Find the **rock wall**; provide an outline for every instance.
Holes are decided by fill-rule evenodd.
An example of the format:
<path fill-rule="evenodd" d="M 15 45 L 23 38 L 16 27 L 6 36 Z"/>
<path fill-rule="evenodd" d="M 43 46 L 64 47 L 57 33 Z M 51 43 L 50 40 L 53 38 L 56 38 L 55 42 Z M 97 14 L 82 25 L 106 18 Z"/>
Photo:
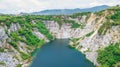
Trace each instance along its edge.
<path fill-rule="evenodd" d="M 87 19 L 86 20 L 86 16 L 84 16 L 80 19 L 81 18 L 74 18 L 76 19 L 70 18 L 68 19 L 73 20 L 77 22 L 77 23 L 81 23 L 83 22 L 85 23 L 85 27 L 83 29 L 79 28 L 71 28 L 71 24 L 69 23 L 63 23 L 61 27 L 60 27 L 58 23 L 53 21 L 44 21 L 44 23 L 46 26 L 55 37 L 59 39 L 70 38 L 78 38 L 77 42 L 76 40 L 77 45 L 75 45 L 76 50 L 77 49 L 86 55 L 86 58 L 90 60 L 90 61 L 94 63 L 94 65 L 99 66 L 99 64 L 97 62 L 97 58 L 98 54 L 97 51 L 99 48 L 103 48 L 107 46 L 109 46 L 109 44 L 113 43 L 120 42 L 120 26 L 112 26 L 112 28 L 108 31 L 107 31 L 105 35 L 99 35 L 98 31 L 102 24 L 107 21 L 106 16 L 110 13 L 108 13 L 105 11 L 102 16 L 98 16 L 95 14 L 91 13 L 90 17 Z M 91 32 L 93 31 L 93 34 L 89 36 L 87 36 L 85 35 Z M 76 44 L 74 42 L 70 41 L 70 44 L 72 45 Z M 96 20 L 97 19 L 99 20 Z"/>
<path fill-rule="evenodd" d="M 0 25 L 0 63 L 4 63 L 2 64 L 0 64 L 0 67 L 15 67 L 19 64 L 22 64 L 22 67 L 28 67 L 30 65 L 31 61 L 29 60 L 32 58 L 25 60 L 23 60 L 21 56 L 20 52 L 22 52 L 26 54 L 28 54 L 32 52 L 35 47 L 32 46 L 32 47 L 28 45 L 24 42 L 19 41 L 17 44 L 19 50 L 15 49 L 13 46 L 8 43 L 8 42 L 12 40 L 10 34 L 17 31 L 22 28 L 19 23 L 12 23 L 11 22 L 10 27 L 8 27 L 5 25 Z M 40 39 L 44 39 L 47 43 L 48 42 L 50 41 L 42 34 L 37 30 L 39 29 L 33 29 L 32 32 L 34 35 Z M 21 37 L 24 39 L 25 39 L 25 37 Z"/>
<path fill-rule="evenodd" d="M 57 38 L 59 39 L 70 38 L 77 38 L 83 36 L 83 35 L 88 33 L 94 29 L 95 28 L 91 25 L 93 24 L 90 24 L 86 25 L 83 29 L 79 28 L 72 28 L 71 29 L 72 25 L 71 23 L 63 23 L 61 27 L 60 27 L 58 23 L 54 21 L 44 21 L 44 23 L 49 31 Z M 80 22 L 82 21 L 86 21 L 84 17 L 83 20 L 81 17 L 81 19 L 82 20 L 78 22 L 78 23 L 82 23 Z M 74 20 L 78 21 L 79 19 L 79 18 L 75 19 L 71 19 Z M 94 20 L 92 21 L 89 23 L 94 22 Z"/>
<path fill-rule="evenodd" d="M 88 59 L 95 64 L 93 65 L 99 66 L 98 62 L 97 64 L 97 59 L 98 55 L 97 50 L 101 49 L 99 48 L 104 48 L 110 44 L 113 43 L 120 42 L 120 26 L 113 26 L 107 31 L 105 35 L 100 35 L 98 32 L 99 28 L 101 27 L 103 23 L 107 21 L 107 18 L 106 18 L 109 13 L 105 11 L 104 11 L 102 16 L 99 16 L 93 13 L 90 14 L 90 16 L 85 16 L 87 15 L 81 16 L 80 16 L 76 18 L 67 17 L 66 19 L 75 21 L 75 22 L 79 24 L 84 23 L 85 25 L 82 29 L 81 27 L 77 28 L 72 28 L 72 24 L 70 23 L 63 23 L 61 26 L 57 23 L 59 22 L 52 21 L 48 21 L 44 20 L 43 22 L 48 30 L 50 31 L 50 33 L 58 39 L 63 39 L 70 38 L 70 45 L 75 47 L 78 50 L 85 54 L 87 59 Z M 11 67 L 15 67 L 19 64 L 23 64 L 23 67 L 27 67 L 28 66 L 30 62 L 29 63 L 25 63 L 30 60 L 27 60 L 23 61 L 20 55 L 20 51 L 26 53 L 26 54 L 32 52 L 33 48 L 35 48 L 36 47 L 31 47 L 25 43 L 20 41 L 17 43 L 19 50 L 19 51 L 18 51 L 9 44 L 8 43 L 7 41 L 11 40 L 10 35 L 13 32 L 17 31 L 22 28 L 19 23 L 11 23 L 10 27 L 8 27 L 5 25 L 1 25 L 0 28 L 0 48 L 4 48 L 4 51 L 2 52 L 0 52 L 0 62 L 4 62 L 6 65 L 4 66 Z M 38 31 L 38 29 L 33 27 L 31 30 L 33 35 L 34 35 L 40 39 L 44 39 L 46 42 L 50 42 L 49 41 L 46 37 L 46 36 L 42 34 L 42 33 Z M 36 24 L 34 20 L 32 20 L 31 23 L 31 25 L 35 25 Z M 71 40 L 73 39 L 77 40 L 74 42 Z M 92 31 L 93 33 L 90 36 L 90 34 Z M 88 34 L 89 34 L 89 36 L 85 36 Z M 111 22 L 113 22 L 112 19 Z M 25 37 L 22 38 L 25 39 Z"/>

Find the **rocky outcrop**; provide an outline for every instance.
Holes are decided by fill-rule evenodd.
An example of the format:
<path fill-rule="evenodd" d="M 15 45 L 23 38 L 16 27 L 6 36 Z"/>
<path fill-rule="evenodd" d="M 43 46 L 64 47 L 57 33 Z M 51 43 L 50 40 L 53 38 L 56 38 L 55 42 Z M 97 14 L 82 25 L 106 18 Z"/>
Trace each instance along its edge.
<path fill-rule="evenodd" d="M 0 47 L 4 46 L 5 42 L 6 44 L 6 40 L 8 37 L 6 33 L 5 34 L 5 29 L 2 27 L 0 27 Z"/>
<path fill-rule="evenodd" d="M 86 55 L 86 58 L 90 60 L 90 61 L 94 63 L 94 65 L 99 66 L 98 62 L 97 64 L 97 59 L 98 55 L 97 50 L 102 49 L 100 48 L 104 48 L 108 46 L 112 43 L 120 42 L 120 33 L 119 35 L 120 31 L 120 26 L 113 26 L 107 31 L 105 35 L 100 35 L 98 32 L 98 31 L 101 26 L 106 20 L 105 16 L 101 17 L 99 17 L 99 19 L 96 23 L 94 18 L 96 18 L 95 15 L 92 14 L 88 20 L 86 26 L 87 27 L 88 25 L 89 28 L 88 29 L 86 28 L 88 31 L 92 31 L 93 29 L 94 33 L 88 36 L 86 36 L 85 32 L 84 34 L 83 32 L 84 36 L 82 36 L 79 38 L 78 39 L 75 43 L 78 45 L 75 45 L 76 50 L 77 49 Z M 70 44 L 72 45 L 73 44 L 74 46 L 74 42 L 71 41 Z M 82 31 L 84 31 L 83 29 Z"/>
<path fill-rule="evenodd" d="M 37 30 L 39 29 L 34 29 L 32 32 L 34 35 L 40 39 L 42 39 L 46 41 L 46 42 L 50 42 L 49 41 L 45 36 L 46 35 L 44 35 Z"/>
<path fill-rule="evenodd" d="M 17 24 L 13 23 L 9 26 L 11 27 L 8 29 L 8 34 L 11 34 L 9 33 L 14 32 L 21 28 L 22 27 L 18 24 L 20 23 L 15 23 Z"/>
<path fill-rule="evenodd" d="M 80 44 L 76 47 L 81 47 L 82 45 L 82 48 L 81 49 L 77 49 L 79 50 L 86 54 L 86 57 L 93 62 L 94 62 L 95 65 L 98 65 L 97 61 L 95 61 L 97 57 L 97 52 L 96 52 L 99 48 L 103 48 L 107 46 L 112 43 L 120 42 L 120 38 L 119 40 L 120 36 L 119 32 L 120 33 L 118 30 L 120 30 L 120 28 L 118 27 L 115 28 L 106 34 L 107 35 L 101 36 L 97 34 L 91 37 L 86 37 L 80 41 L 78 43 Z"/>
<path fill-rule="evenodd" d="M 79 18 L 72 18 L 70 17 L 67 19 L 72 20 L 80 24 L 81 23 L 85 23 L 87 18 L 87 16 L 85 15 L 81 16 L 77 17 Z"/>
<path fill-rule="evenodd" d="M 31 62 L 30 59 L 32 58 L 25 60 L 24 61 L 21 55 L 21 52 L 26 54 L 28 55 L 32 52 L 34 52 L 32 51 L 36 48 L 32 46 L 32 47 L 26 44 L 26 42 L 22 41 L 15 42 L 18 44 L 13 45 L 12 45 L 8 43 L 13 41 L 12 40 L 11 34 L 15 32 L 16 32 L 22 28 L 19 23 L 12 23 L 11 22 L 10 27 L 8 27 L 3 24 L 3 26 L 0 26 L 0 63 L 5 63 L 2 65 L 0 64 L 0 67 L 15 67 L 19 64 L 23 66 L 21 67 L 27 67 L 29 66 Z M 45 37 L 46 36 L 42 34 L 37 30 L 39 29 L 35 28 L 32 30 L 33 35 L 34 35 L 40 39 L 46 40 L 45 41 L 45 42 L 49 42 L 49 40 Z M 25 40 L 27 39 L 23 36 L 19 36 L 17 37 L 21 37 Z M 18 48 L 17 49 L 13 47 L 16 45 L 17 45 Z M 32 24 L 35 24 L 34 20 L 33 22 L 32 20 Z"/>
<path fill-rule="evenodd" d="M 19 63 L 17 59 L 13 57 L 14 56 L 10 53 L 0 53 L 0 62 L 2 62 L 6 64 L 3 66 L 8 67 L 16 67 L 18 63 Z"/>
<path fill-rule="evenodd" d="M 60 39 L 63 38 L 61 39 L 66 38 L 75 38 L 83 36 L 83 35 L 88 33 L 94 29 L 92 25 L 90 27 L 90 24 L 86 25 L 83 29 L 79 28 L 71 28 L 72 24 L 68 23 L 63 23 L 61 27 L 60 27 L 58 23 L 53 21 L 44 21 L 45 26 L 46 24 L 47 29 L 49 29 L 49 30 L 56 38 Z M 82 20 L 81 18 L 82 22 L 84 20 L 85 21 L 84 17 Z M 93 22 L 92 20 L 91 22 Z M 80 20 L 80 22 L 81 22 L 81 21 Z"/>

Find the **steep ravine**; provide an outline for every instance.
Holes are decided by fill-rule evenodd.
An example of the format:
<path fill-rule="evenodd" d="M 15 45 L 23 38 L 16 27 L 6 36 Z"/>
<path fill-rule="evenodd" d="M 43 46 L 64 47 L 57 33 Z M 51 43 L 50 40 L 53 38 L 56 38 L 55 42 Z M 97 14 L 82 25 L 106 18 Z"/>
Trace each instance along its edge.
<path fill-rule="evenodd" d="M 93 62 L 95 66 L 100 66 L 100 65 L 97 60 L 98 56 L 98 52 L 97 51 L 106 47 L 113 43 L 120 42 L 120 25 L 118 21 L 118 23 L 114 23 L 116 20 L 109 18 L 112 17 L 110 16 L 115 14 L 116 10 L 104 10 L 104 11 L 93 13 L 82 13 L 70 16 L 30 16 L 32 15 L 24 16 L 0 16 L 0 67 L 28 67 L 30 64 L 34 56 L 35 51 L 39 48 L 46 43 L 51 41 L 55 39 L 55 38 L 60 39 L 70 38 L 70 46 L 71 46 L 82 52 L 86 57 L 88 59 L 92 62 Z"/>
<path fill-rule="evenodd" d="M 52 34 L 55 35 L 56 38 L 60 39 L 69 38 L 71 39 L 70 44 L 70 45 L 74 47 L 86 55 L 86 58 L 90 60 L 90 61 L 94 63 L 94 65 L 99 66 L 98 62 L 97 61 L 98 53 L 97 51 L 102 48 L 104 48 L 108 46 L 113 43 L 120 42 L 120 25 L 115 26 L 111 26 L 111 27 L 104 35 L 100 35 L 98 31 L 99 31 L 100 27 L 106 22 L 110 19 L 107 19 L 107 15 L 108 16 L 114 12 L 110 11 L 110 12 L 106 10 L 107 11 L 103 11 L 102 15 L 100 16 L 96 14 L 92 13 L 90 15 L 88 19 L 85 18 L 85 14 L 79 21 L 79 18 L 72 19 L 72 20 L 77 21 L 79 22 L 77 23 L 83 23 L 80 21 L 86 21 L 84 22 L 85 24 L 84 28 L 71 28 L 71 24 L 67 23 L 62 23 L 64 24 L 60 27 L 58 23 L 53 21 L 44 21 L 45 25 L 46 25 L 47 29 L 49 29 Z M 111 20 L 110 22 L 112 23 L 113 21 Z"/>

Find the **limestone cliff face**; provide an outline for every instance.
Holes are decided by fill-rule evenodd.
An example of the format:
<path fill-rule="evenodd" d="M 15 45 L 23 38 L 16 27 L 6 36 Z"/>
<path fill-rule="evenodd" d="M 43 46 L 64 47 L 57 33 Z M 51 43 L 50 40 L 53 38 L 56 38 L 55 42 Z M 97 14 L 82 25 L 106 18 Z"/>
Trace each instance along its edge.
<path fill-rule="evenodd" d="M 14 58 L 13 57 L 15 53 L 10 52 L 9 53 L 7 49 L 3 50 L 6 52 L 0 52 L 0 62 L 4 62 L 6 65 L 2 67 L 10 66 L 8 67 L 11 67 L 13 66 L 14 67 L 18 64 L 18 60 Z M 8 37 L 8 36 L 5 31 L 5 27 L 1 26 L 0 29 L 0 48 L 9 48 L 10 47 L 6 40 Z M 10 29 L 10 30 L 14 30 L 12 29 L 14 28 Z M 11 63 L 12 62 L 14 63 Z"/>
<path fill-rule="evenodd" d="M 83 29 L 79 28 L 72 28 L 71 29 L 72 25 L 71 23 L 63 23 L 62 26 L 58 26 L 60 25 L 56 22 L 54 21 L 44 21 L 45 26 L 46 24 L 47 29 L 49 29 L 49 30 L 55 37 L 59 39 L 68 38 L 75 38 L 83 36 L 85 34 L 89 33 L 91 30 L 92 32 L 93 26 L 90 26 L 89 24 L 84 27 Z M 83 23 L 80 21 L 86 21 L 84 18 L 82 19 L 78 22 L 75 23 Z M 72 19 L 73 20 L 77 21 L 80 19 Z M 71 19 L 70 19 L 70 20 L 71 20 Z"/>
<path fill-rule="evenodd" d="M 71 28 L 71 24 L 69 23 L 62 23 L 64 24 L 60 27 L 58 23 L 54 21 L 44 21 L 44 23 L 46 26 L 55 37 L 59 39 L 68 38 L 72 38 L 70 42 L 71 46 L 73 46 L 80 51 L 85 54 L 87 59 L 89 59 L 92 63 L 93 61 L 94 65 L 99 66 L 99 64 L 97 62 L 97 57 L 98 55 L 97 50 L 101 49 L 99 48 L 104 48 L 108 46 L 109 46 L 109 44 L 113 43 L 120 42 L 120 28 L 119 24 L 118 26 L 113 26 L 107 31 L 105 35 L 100 35 L 98 32 L 98 31 L 103 24 L 104 23 L 109 20 L 106 17 L 111 14 L 111 12 L 105 11 L 104 11 L 101 16 L 97 15 L 93 13 L 91 13 L 89 17 L 88 18 L 87 20 L 86 17 L 88 16 L 82 16 L 82 18 L 74 18 L 74 19 L 70 17 L 68 19 L 76 21 L 78 23 L 82 23 L 84 22 L 85 24 L 84 28 L 80 29 L 82 28 Z M 76 41 L 72 41 L 72 39 L 77 39 Z M 91 35 L 87 36 L 85 35 L 89 34 Z M 113 22 L 112 20 L 109 22 Z M 93 34 L 90 34 L 91 32 Z"/>
<path fill-rule="evenodd" d="M 26 44 L 26 43 L 21 41 L 17 42 L 17 44 L 18 48 L 16 49 L 13 47 L 14 46 L 8 43 L 12 41 L 11 34 L 21 29 L 22 28 L 19 23 L 12 23 L 11 22 L 10 27 L 8 27 L 5 25 L 0 25 L 0 63 L 3 63 L 1 64 L 0 65 L 0 67 L 15 67 L 20 64 L 21 65 L 23 66 L 21 67 L 28 67 L 29 66 L 31 62 L 31 58 L 27 59 L 28 60 L 23 60 L 21 54 L 21 52 L 27 54 L 25 55 L 29 54 L 28 55 L 32 52 L 34 51 L 32 50 L 36 48 L 34 46 L 30 46 Z M 34 29 L 33 31 L 32 29 L 32 33 L 37 37 L 40 39 L 45 39 L 45 42 L 49 42 L 49 40 L 44 36 L 46 35 L 43 35 L 40 31 L 39 33 L 38 29 Z M 25 39 L 27 38 L 23 37 L 21 38 Z"/>
<path fill-rule="evenodd" d="M 87 19 L 86 20 L 86 16 L 81 16 L 84 17 L 80 19 L 78 18 L 74 18 L 74 19 L 70 17 L 68 19 L 76 21 L 76 23 L 80 23 L 78 24 L 83 23 L 85 24 L 84 28 L 79 28 L 81 27 L 76 28 L 72 28 L 72 24 L 70 23 L 63 23 L 61 27 L 57 22 L 53 21 L 44 21 L 45 26 L 46 24 L 47 29 L 49 29 L 52 34 L 57 38 L 59 39 L 64 38 L 78 38 L 83 36 L 88 33 L 92 31 L 94 31 L 99 28 L 96 27 L 99 27 L 101 24 L 103 20 L 104 22 L 104 18 L 103 17 L 99 19 L 98 24 L 96 21 L 95 23 L 97 16 L 94 15 L 96 14 L 91 13 L 90 17 Z"/>
<path fill-rule="evenodd" d="M 72 28 L 73 23 L 69 22 L 68 23 L 62 22 L 62 25 L 60 25 L 57 21 L 51 20 L 43 20 L 39 19 L 39 20 L 43 21 L 43 24 L 45 24 L 45 28 L 44 26 L 39 27 L 41 22 L 38 23 L 34 20 L 33 20 L 28 23 L 26 22 L 22 24 L 15 22 L 17 23 L 14 23 L 12 22 L 9 27 L 2 22 L 0 22 L 1 23 L 0 26 L 0 62 L 4 63 L 3 67 L 15 67 L 20 64 L 23 67 L 28 67 L 31 62 L 32 58 L 31 57 L 28 59 L 22 60 L 26 57 L 22 57 L 22 55 L 29 57 L 28 55 L 29 55 L 33 52 L 36 47 L 32 45 L 33 46 L 27 45 L 30 43 L 25 40 L 30 39 L 32 39 L 27 35 L 31 34 L 32 38 L 37 37 L 34 39 L 41 40 L 45 40 L 43 41 L 47 42 L 51 41 L 49 40 L 50 35 L 48 35 L 49 31 L 52 36 L 56 36 L 54 37 L 58 39 L 62 39 L 69 38 L 70 40 L 70 45 L 74 47 L 78 50 L 85 54 L 86 58 L 90 60 L 90 61 L 94 63 L 94 65 L 99 66 L 98 62 L 97 61 L 98 54 L 97 51 L 98 50 L 101 48 L 105 48 L 107 46 L 112 43 L 120 42 L 120 25 L 114 25 L 104 29 L 104 27 L 102 31 L 108 29 L 103 36 L 99 32 L 99 30 L 103 24 L 109 21 L 111 23 L 115 21 L 111 19 L 106 18 L 110 15 L 114 14 L 114 12 L 105 10 L 106 11 L 99 12 L 102 14 L 98 15 L 95 13 L 91 13 L 88 15 L 80 15 L 74 18 L 70 16 L 69 16 L 65 18 L 60 18 L 64 20 L 65 19 L 75 21 L 75 23 L 79 24 L 80 26 L 76 28 Z M 20 36 L 20 34 L 18 34 L 18 30 L 20 32 L 22 28 L 23 31 Z M 17 42 L 13 42 L 12 45 L 9 43 L 13 41 L 12 40 L 18 41 Z M 47 28 L 48 31 L 45 30 L 43 30 Z M 18 38 L 19 40 L 19 41 L 15 39 Z M 35 43 L 34 40 L 32 44 Z M 29 29 L 31 31 L 28 31 Z M 14 37 L 15 34 L 16 37 Z M 28 32 L 26 33 L 27 30 Z M 17 49 L 16 47 L 17 44 Z M 38 20 L 38 16 L 37 19 Z M 42 32 L 46 32 L 44 33 Z M 12 35 L 13 33 L 14 35 Z M 41 29 L 42 28 L 44 29 Z M 25 32 L 25 35 L 24 33 Z M 47 32 L 47 35 L 46 33 Z M 28 37 L 30 38 L 27 38 Z"/>
<path fill-rule="evenodd" d="M 6 40 L 8 37 L 5 32 L 4 30 L 6 30 L 2 27 L 0 27 L 0 34 L 1 32 L 0 39 L 0 47 L 1 47 L 5 44 Z"/>

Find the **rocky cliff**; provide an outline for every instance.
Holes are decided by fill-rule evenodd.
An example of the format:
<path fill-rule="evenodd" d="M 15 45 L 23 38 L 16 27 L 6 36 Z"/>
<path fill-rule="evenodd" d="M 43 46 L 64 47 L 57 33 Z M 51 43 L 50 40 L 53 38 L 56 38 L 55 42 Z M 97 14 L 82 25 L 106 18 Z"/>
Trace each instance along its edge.
<path fill-rule="evenodd" d="M 3 67 L 15 67 L 19 66 L 24 67 L 28 67 L 30 64 L 32 59 L 33 59 L 36 49 L 41 47 L 45 43 L 55 39 L 55 38 L 60 39 L 70 38 L 70 45 L 80 51 L 85 54 L 86 58 L 93 62 L 95 66 L 100 66 L 100 65 L 97 60 L 98 56 L 98 50 L 103 49 L 113 43 L 120 42 L 120 22 L 118 15 L 119 17 L 119 10 L 118 8 L 114 9 L 112 8 L 110 9 L 105 10 L 98 12 L 92 13 L 88 12 L 84 13 L 79 13 L 71 15 L 63 16 L 64 15 L 56 16 L 36 16 L 32 15 L 24 16 L 17 16 L 1 15 L 0 18 L 0 66 Z"/>
<path fill-rule="evenodd" d="M 66 19 L 73 20 L 77 23 L 80 24 L 84 23 L 84 27 L 82 28 L 80 27 L 76 28 L 72 28 L 72 25 L 69 23 L 63 23 L 62 26 L 58 26 L 60 25 L 56 22 L 54 21 L 44 21 L 44 23 L 46 26 L 55 37 L 60 39 L 64 38 L 68 38 L 72 39 L 70 41 L 70 45 L 74 47 L 80 51 L 85 54 L 86 58 L 90 60 L 90 61 L 94 63 L 95 66 L 100 66 L 97 61 L 98 53 L 97 51 L 100 49 L 104 48 L 110 45 L 110 44 L 120 42 L 120 26 L 119 24 L 115 25 L 114 24 L 114 18 L 112 19 L 107 17 L 110 17 L 116 13 L 118 11 L 114 10 L 104 10 L 106 11 L 102 11 L 97 13 L 91 13 L 88 15 L 80 15 L 75 18 L 70 17 L 66 17 L 68 18 Z M 107 27 L 107 28 L 104 27 L 103 26 L 103 25 Z M 104 28 L 102 30 L 101 29 L 102 27 Z M 103 32 L 100 32 L 100 30 L 102 31 Z M 100 13 L 102 14 L 99 14 Z M 104 31 L 105 30 L 107 31 Z"/>
<path fill-rule="evenodd" d="M 0 18 L 0 67 L 28 67 L 30 65 L 31 61 L 34 56 L 34 52 L 44 44 L 47 42 L 51 41 L 50 40 L 51 35 L 46 36 L 45 34 L 40 32 L 38 27 L 36 26 L 40 24 L 37 24 L 37 21 L 31 20 L 29 21 L 31 22 L 27 22 L 27 18 L 26 20 L 24 16 L 24 20 L 21 19 L 21 21 L 24 23 L 20 23 L 20 18 L 15 17 L 15 20 L 13 15 L 11 18 L 10 16 L 8 17 L 12 19 L 7 19 L 9 18 L 5 15 L 6 16 L 0 16 L 1 20 Z M 46 26 L 41 24 L 39 25 L 42 25 L 41 31 L 43 28 L 47 34 L 49 34 L 48 30 L 43 26 Z M 7 22 L 9 23 L 7 26 Z M 39 22 L 41 22 L 40 20 Z M 9 21 L 11 22 L 8 22 Z"/>

